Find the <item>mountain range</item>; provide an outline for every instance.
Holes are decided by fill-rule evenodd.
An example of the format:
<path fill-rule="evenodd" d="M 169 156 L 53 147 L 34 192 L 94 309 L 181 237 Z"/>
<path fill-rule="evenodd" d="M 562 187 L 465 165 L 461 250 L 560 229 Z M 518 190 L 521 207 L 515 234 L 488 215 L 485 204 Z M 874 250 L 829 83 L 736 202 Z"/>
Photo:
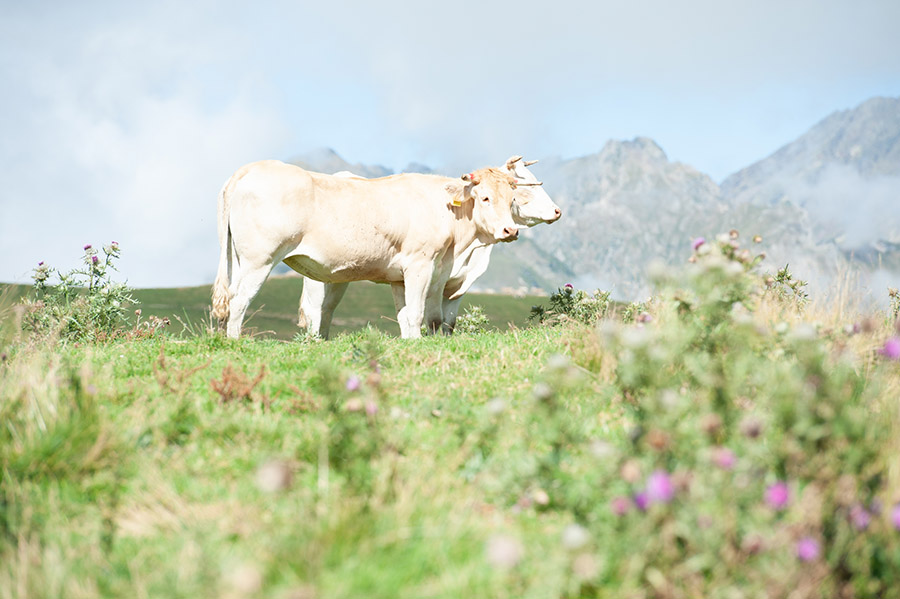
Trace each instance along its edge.
<path fill-rule="evenodd" d="M 900 277 L 900 98 L 872 98 L 854 109 L 835 112 L 771 155 L 727 177 L 720 185 L 692 166 L 669 160 L 662 148 L 649 137 L 607 141 L 598 153 L 573 159 L 545 158 L 531 169 L 563 211 L 563 218 L 552 226 L 540 225 L 522 233 L 518 242 L 497 246 L 489 269 L 476 285 L 481 291 L 552 291 L 568 282 L 582 288 L 611 290 L 618 300 L 642 299 L 651 291 L 645 275 L 651 263 L 682 264 L 691 253 L 691 239 L 737 229 L 746 244 L 757 233 L 764 238 L 758 249 L 766 251 L 768 268 L 774 270 L 789 263 L 796 276 L 811 281 L 811 288 L 823 288 L 852 269 L 860 273 L 862 285 L 874 286 Z M 385 167 L 346 163 L 335 151 L 325 149 L 301 156 L 291 162 L 320 173 L 348 170 L 369 178 L 391 174 Z M 434 172 L 427 166 L 412 164 L 404 172 Z"/>

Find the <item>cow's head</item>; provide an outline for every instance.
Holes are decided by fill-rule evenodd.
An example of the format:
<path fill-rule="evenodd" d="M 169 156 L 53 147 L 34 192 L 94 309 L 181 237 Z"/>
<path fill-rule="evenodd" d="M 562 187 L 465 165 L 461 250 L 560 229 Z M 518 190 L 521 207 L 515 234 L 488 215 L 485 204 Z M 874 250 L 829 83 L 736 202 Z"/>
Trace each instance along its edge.
<path fill-rule="evenodd" d="M 517 185 L 515 200 L 512 207 L 513 218 L 517 224 L 531 227 L 541 223 L 553 223 L 561 217 L 561 211 L 541 186 L 541 182 L 526 168 L 538 161 L 524 161 L 521 156 L 512 156 L 507 161 L 505 167 L 506 172 L 516 179 Z"/>
<path fill-rule="evenodd" d="M 484 168 L 465 174 L 459 180 L 447 185 L 447 190 L 451 197 L 451 204 L 457 206 L 465 206 L 467 211 L 471 209 L 472 220 L 479 232 L 494 241 L 514 241 L 518 236 L 518 228 L 512 217 L 512 207 L 517 189 L 515 178 L 496 168 Z"/>

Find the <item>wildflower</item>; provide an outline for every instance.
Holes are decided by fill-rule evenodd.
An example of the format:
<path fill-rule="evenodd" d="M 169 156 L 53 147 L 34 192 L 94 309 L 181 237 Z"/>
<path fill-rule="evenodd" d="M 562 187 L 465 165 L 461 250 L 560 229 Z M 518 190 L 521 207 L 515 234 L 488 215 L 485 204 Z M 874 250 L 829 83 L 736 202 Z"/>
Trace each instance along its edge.
<path fill-rule="evenodd" d="M 44 265 L 44 261 L 40 261 L 38 264 L 39 267 Z"/>
<path fill-rule="evenodd" d="M 378 408 L 377 404 L 374 401 L 370 400 L 365 403 L 365 412 L 369 417 L 373 417 L 377 414 Z"/>
<path fill-rule="evenodd" d="M 633 499 L 636 506 L 640 511 L 646 511 L 649 504 L 649 500 L 648 496 L 646 492 L 640 492 L 634 495 Z"/>
<path fill-rule="evenodd" d="M 893 337 L 886 341 L 883 346 L 878 352 L 881 355 L 891 360 L 897 361 L 900 360 L 900 337 Z"/>
<path fill-rule="evenodd" d="M 265 492 L 271 493 L 284 490 L 291 486 L 292 478 L 292 473 L 289 465 L 285 462 L 281 460 L 271 460 L 261 465 L 257 470 L 256 475 L 256 483 L 258 488 Z"/>
<path fill-rule="evenodd" d="M 755 438 L 759 437 L 762 431 L 762 423 L 756 418 L 751 416 L 745 418 L 740 424 L 740 430 L 747 438 Z"/>
<path fill-rule="evenodd" d="M 818 542 L 811 537 L 804 537 L 797 542 L 796 549 L 797 557 L 802 561 L 807 562 L 815 560 L 820 555 L 820 547 Z"/>
<path fill-rule="evenodd" d="M 667 503 L 672 500 L 674 493 L 674 487 L 668 473 L 662 470 L 656 470 L 647 479 L 646 491 L 648 499 L 653 502 Z"/>
<path fill-rule="evenodd" d="M 772 509 L 781 510 L 785 508 L 789 502 L 789 490 L 787 484 L 781 480 L 767 487 L 765 494 L 765 501 Z"/>
<path fill-rule="evenodd" d="M 893 525 L 895 529 L 900 530 L 900 502 L 893 507 L 891 514 L 891 520 Z"/>
<path fill-rule="evenodd" d="M 739 234 L 738 230 L 732 228 L 729 232 L 729 237 L 733 240 L 738 238 Z"/>
<path fill-rule="evenodd" d="M 566 293 L 571 293 L 574 291 L 574 287 L 571 283 L 567 283 L 564 285 L 564 289 Z"/>
<path fill-rule="evenodd" d="M 762 537 L 758 534 L 750 534 L 742 540 L 741 549 L 749 555 L 754 555 L 759 553 L 764 547 L 764 542 Z"/>
<path fill-rule="evenodd" d="M 87 244 L 82 248 L 86 251 L 90 250 L 92 247 L 92 245 L 91 244 Z"/>
<path fill-rule="evenodd" d="M 630 504 L 627 498 L 622 496 L 618 496 L 613 498 L 610 502 L 610 508 L 614 515 L 621 517 L 625 515 L 630 509 Z"/>
<path fill-rule="evenodd" d="M 495 416 L 502 414 L 507 408 L 506 403 L 502 398 L 495 398 L 486 403 L 486 410 L 490 415 Z"/>
<path fill-rule="evenodd" d="M 550 498 L 546 491 L 540 488 L 537 488 L 531 492 L 531 499 L 537 504 L 541 506 L 547 506 L 550 502 Z"/>
<path fill-rule="evenodd" d="M 723 422 L 720 416 L 714 413 L 706 413 L 700 420 L 700 427 L 707 435 L 716 435 L 722 426 Z"/>
<path fill-rule="evenodd" d="M 364 408 L 362 401 L 358 398 L 352 398 L 345 403 L 343 407 L 348 412 L 358 412 L 363 410 Z"/>
<path fill-rule="evenodd" d="M 565 527 L 565 528 L 562 532 L 562 543 L 565 548 L 571 550 L 576 550 L 585 546 L 590 540 L 590 535 L 584 527 L 574 523 Z"/>
<path fill-rule="evenodd" d="M 714 449 L 712 459 L 715 464 L 720 468 L 727 470 L 732 469 L 736 461 L 736 457 L 733 451 L 726 447 L 718 447 Z"/>
<path fill-rule="evenodd" d="M 857 503 L 850 507 L 849 517 L 851 522 L 856 529 L 862 531 L 869 527 L 871 517 L 869 513 L 861 504 Z"/>
<path fill-rule="evenodd" d="M 635 483 L 640 477 L 640 467 L 637 461 L 633 459 L 629 459 L 621 466 L 620 473 L 622 479 L 629 483 Z"/>
<path fill-rule="evenodd" d="M 538 382 L 533 386 L 532 393 L 536 400 L 544 402 L 552 399 L 555 394 L 553 388 L 549 384 L 542 382 Z"/>
<path fill-rule="evenodd" d="M 694 239 L 692 243 L 692 249 L 695 251 L 704 244 L 706 243 L 706 242 L 705 238 L 701 237 L 697 237 L 699 238 Z"/>
<path fill-rule="evenodd" d="M 92 266 L 93 265 L 97 265 L 99 262 L 99 258 L 95 255 L 91 257 Z"/>
<path fill-rule="evenodd" d="M 755 235 L 753 238 L 753 242 L 758 244 L 762 242 L 762 236 L 760 235 Z"/>
<path fill-rule="evenodd" d="M 524 553 L 522 545 L 517 539 L 504 535 L 494 535 L 487 541 L 486 552 L 487 561 L 493 566 L 500 569 L 510 569 L 517 565 L 522 558 Z"/>
<path fill-rule="evenodd" d="M 654 428 L 650 430 L 647 436 L 647 443 L 653 448 L 658 451 L 663 451 L 670 445 L 671 439 L 667 433 L 659 429 Z"/>
<path fill-rule="evenodd" d="M 351 375 L 346 382 L 346 390 L 352 392 L 357 391 L 360 387 L 360 379 L 355 375 Z"/>
<path fill-rule="evenodd" d="M 599 572 L 599 566 L 594 556 L 588 553 L 579 554 L 573 561 L 572 569 L 577 578 L 584 580 L 589 580 L 595 578 Z"/>

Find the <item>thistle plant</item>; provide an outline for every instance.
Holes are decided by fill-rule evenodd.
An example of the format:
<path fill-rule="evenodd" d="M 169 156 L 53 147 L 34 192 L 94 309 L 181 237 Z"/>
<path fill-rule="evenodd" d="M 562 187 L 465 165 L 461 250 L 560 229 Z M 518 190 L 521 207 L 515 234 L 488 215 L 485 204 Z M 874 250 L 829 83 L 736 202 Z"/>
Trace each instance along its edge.
<path fill-rule="evenodd" d="M 896 322 L 900 316 L 900 291 L 896 288 L 888 287 L 889 305 L 889 314 L 892 322 Z"/>
<path fill-rule="evenodd" d="M 554 325 L 566 320 L 571 320 L 585 324 L 592 324 L 599 320 L 608 313 L 610 305 L 610 292 L 606 291 L 596 290 L 590 295 L 582 290 L 576 290 L 572 284 L 567 284 L 549 297 L 549 307 L 538 305 L 532 307 L 529 320 Z"/>
<path fill-rule="evenodd" d="M 99 251 L 90 244 L 84 245 L 83 266 L 65 273 L 58 270 L 41 261 L 33 272 L 34 296 L 25 302 L 26 314 L 24 321 L 25 328 L 39 335 L 57 334 L 63 339 L 76 341 L 85 340 L 102 340 L 112 337 L 126 325 L 125 315 L 133 301 L 131 289 L 125 284 L 112 281 L 112 271 L 116 271 L 115 263 L 121 252 L 119 244 L 113 241 Z M 58 279 L 58 284 L 51 284 L 54 274 Z"/>
<path fill-rule="evenodd" d="M 483 334 L 490 328 L 490 320 L 481 306 L 474 305 L 466 308 L 463 314 L 458 317 L 454 330 L 457 333 L 472 335 Z"/>

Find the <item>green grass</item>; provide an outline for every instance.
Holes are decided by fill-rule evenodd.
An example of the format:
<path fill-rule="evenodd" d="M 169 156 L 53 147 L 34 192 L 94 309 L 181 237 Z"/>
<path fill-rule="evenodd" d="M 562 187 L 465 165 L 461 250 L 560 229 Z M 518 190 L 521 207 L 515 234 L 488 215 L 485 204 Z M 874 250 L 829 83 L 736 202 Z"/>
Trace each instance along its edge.
<path fill-rule="evenodd" d="M 298 333 L 297 320 L 299 301 L 302 289 L 302 280 L 298 277 L 273 277 L 266 282 L 248 310 L 248 317 L 244 326 L 263 336 L 273 336 L 279 339 L 291 339 Z M 354 331 L 370 326 L 394 335 L 399 335 L 390 287 L 366 282 L 351 284 L 335 314 L 331 334 Z M 170 289 L 139 289 L 133 294 L 140 302 L 144 317 L 151 315 L 170 318 L 177 329 L 176 316 L 190 323 L 204 325 L 209 322 L 210 286 Z M 463 301 L 460 314 L 470 305 L 481 305 L 495 327 L 503 331 L 511 324 L 520 328 L 527 326 L 531 306 L 546 300 L 541 297 L 516 297 L 499 295 L 467 294 Z"/>
<path fill-rule="evenodd" d="M 900 476 L 898 472 L 900 367 L 884 344 L 897 334 L 887 314 L 848 315 L 845 306 L 806 306 L 765 287 L 727 242 L 704 251 L 682 279 L 668 281 L 640 323 L 624 323 L 616 312 L 591 325 L 574 323 L 407 341 L 372 327 L 337 335 L 330 341 L 290 342 L 260 336 L 229 340 L 199 328 L 200 335 L 130 333 L 106 343 L 39 338 L 19 330 L 7 296 L 0 309 L 0 599 L 126 597 L 427 598 L 762 597 L 900 597 Z M 273 306 L 293 312 L 300 290 L 274 287 Z M 207 289 L 194 287 L 172 304 L 205 306 Z M 776 506 L 767 496 L 773 484 L 786 487 L 789 499 Z M 797 554 L 798 543 L 813 543 L 819 553 L 809 558 Z"/>

